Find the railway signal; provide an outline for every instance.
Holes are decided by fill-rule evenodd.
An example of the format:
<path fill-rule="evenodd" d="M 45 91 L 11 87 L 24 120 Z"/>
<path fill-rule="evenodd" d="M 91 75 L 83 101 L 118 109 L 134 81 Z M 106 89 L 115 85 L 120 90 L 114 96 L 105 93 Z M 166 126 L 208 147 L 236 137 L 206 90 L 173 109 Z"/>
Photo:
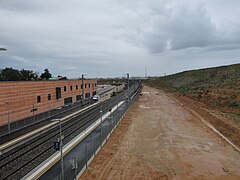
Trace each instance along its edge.
<path fill-rule="evenodd" d="M 38 110 L 37 108 L 33 108 L 30 110 L 30 112 L 34 112 Z"/>
<path fill-rule="evenodd" d="M 54 119 L 51 121 L 55 122 L 54 121 L 58 122 L 59 126 L 59 130 L 60 134 L 59 138 L 57 142 L 59 142 L 59 149 L 61 156 L 61 180 L 64 180 L 64 166 L 63 162 L 64 164 L 63 157 L 63 143 L 62 141 L 64 137 L 64 135 L 62 135 L 62 124 L 61 119 Z M 58 150 L 58 143 L 56 143 L 56 146 Z"/>
<path fill-rule="evenodd" d="M 60 143 L 61 142 L 57 141 L 55 142 L 54 143 L 54 148 L 56 151 L 60 151 Z"/>

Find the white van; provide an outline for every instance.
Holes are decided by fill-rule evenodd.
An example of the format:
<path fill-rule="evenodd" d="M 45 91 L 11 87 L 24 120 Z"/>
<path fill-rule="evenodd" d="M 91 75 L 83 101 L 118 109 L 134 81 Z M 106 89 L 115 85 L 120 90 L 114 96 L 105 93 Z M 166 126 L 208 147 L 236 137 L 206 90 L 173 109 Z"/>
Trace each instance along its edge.
<path fill-rule="evenodd" d="M 99 95 L 94 95 L 92 99 L 94 101 L 98 101 L 99 99 Z"/>

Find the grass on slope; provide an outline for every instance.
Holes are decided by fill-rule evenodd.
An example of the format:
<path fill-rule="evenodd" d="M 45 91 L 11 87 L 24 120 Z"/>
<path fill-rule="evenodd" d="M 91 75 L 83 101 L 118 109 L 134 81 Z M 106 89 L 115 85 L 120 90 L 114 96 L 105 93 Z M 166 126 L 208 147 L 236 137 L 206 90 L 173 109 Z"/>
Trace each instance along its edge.
<path fill-rule="evenodd" d="M 203 102 L 208 105 L 219 108 L 240 110 L 240 64 L 233 65 L 225 66 L 203 69 L 187 71 L 171 75 L 150 80 L 146 83 L 154 87 L 161 88 L 171 92 L 182 94 Z"/>

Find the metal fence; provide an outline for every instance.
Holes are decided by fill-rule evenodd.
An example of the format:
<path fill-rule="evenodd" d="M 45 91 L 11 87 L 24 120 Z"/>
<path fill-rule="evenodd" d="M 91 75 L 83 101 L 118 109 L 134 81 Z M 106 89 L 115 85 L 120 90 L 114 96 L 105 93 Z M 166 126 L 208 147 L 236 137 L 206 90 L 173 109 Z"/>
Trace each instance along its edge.
<path fill-rule="evenodd" d="M 140 90 L 139 86 L 138 92 L 133 98 L 126 102 L 122 105 L 104 121 L 103 121 L 99 127 L 98 127 L 76 146 L 66 155 L 64 157 L 64 179 L 69 180 L 78 179 L 83 172 L 88 168 L 88 166 L 94 158 L 95 156 L 108 139 L 111 134 L 120 122 L 134 101 L 138 98 Z M 56 163 L 51 169 L 41 176 L 40 179 L 61 179 L 61 166 L 60 162 Z"/>
<path fill-rule="evenodd" d="M 81 107 L 86 105 L 92 103 L 92 100 L 90 99 L 86 99 L 83 101 L 79 101 L 72 104 L 67 105 L 54 109 L 28 117 L 5 125 L 0 127 L 0 137 L 27 127 L 41 122 L 49 120 L 52 118 L 59 118 L 63 117 L 67 113 L 72 113 L 78 109 L 82 108 Z"/>

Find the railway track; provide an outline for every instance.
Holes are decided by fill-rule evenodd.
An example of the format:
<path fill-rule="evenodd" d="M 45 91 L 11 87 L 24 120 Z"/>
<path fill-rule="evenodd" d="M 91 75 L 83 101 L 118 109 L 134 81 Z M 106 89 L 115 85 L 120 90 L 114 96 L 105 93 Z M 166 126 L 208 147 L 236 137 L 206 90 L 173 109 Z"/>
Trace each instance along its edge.
<path fill-rule="evenodd" d="M 59 129 L 58 125 L 54 125 L 53 127 L 49 128 L 49 130 L 37 136 L 23 144 L 12 150 L 0 156 L 0 179 L 4 180 L 5 179 L 19 179 L 22 177 L 41 163 L 55 152 L 53 147 L 53 143 L 59 136 Z M 64 136 L 63 145 L 67 144 L 70 141 L 79 134 L 101 116 L 100 111 L 101 109 L 105 113 L 113 106 L 117 103 L 117 100 L 121 100 L 125 99 L 125 95 L 126 91 L 124 91 L 117 96 L 116 96 L 90 109 L 79 114 L 75 115 L 71 117 L 67 120 L 62 123 L 62 132 Z M 130 88 L 130 94 L 134 94 L 133 85 Z"/>

